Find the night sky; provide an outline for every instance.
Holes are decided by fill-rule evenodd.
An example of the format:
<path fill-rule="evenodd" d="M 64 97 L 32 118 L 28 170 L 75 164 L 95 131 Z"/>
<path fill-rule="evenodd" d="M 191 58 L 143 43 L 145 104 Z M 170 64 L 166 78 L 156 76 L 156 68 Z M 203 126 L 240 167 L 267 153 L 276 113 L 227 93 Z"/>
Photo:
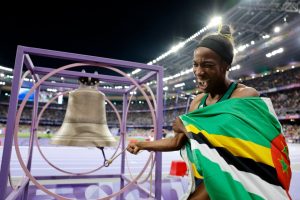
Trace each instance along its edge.
<path fill-rule="evenodd" d="M 146 63 L 156 58 L 168 50 L 174 45 L 190 36 L 207 24 L 211 16 L 225 12 L 239 1 L 209 0 L 210 1 L 191 0 L 155 1 L 157 0 L 124 1 L 109 0 L 111 1 L 92 1 L 97 3 L 93 3 L 89 1 L 62 3 L 68 1 L 40 1 L 34 4 L 26 2 L 20 3 L 15 2 L 7 6 L 1 5 L 0 20 L 1 27 L 0 34 L 0 65 L 8 67 L 13 67 L 16 50 L 17 45 L 21 45 L 98 56 Z"/>

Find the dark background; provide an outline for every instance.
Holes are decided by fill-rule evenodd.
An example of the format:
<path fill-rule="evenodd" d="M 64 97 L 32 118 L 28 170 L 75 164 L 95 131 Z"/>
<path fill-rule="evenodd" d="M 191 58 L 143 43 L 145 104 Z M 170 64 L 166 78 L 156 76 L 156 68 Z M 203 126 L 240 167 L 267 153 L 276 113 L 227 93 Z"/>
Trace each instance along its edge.
<path fill-rule="evenodd" d="M 205 26 L 213 15 L 220 15 L 238 2 L 237 0 L 225 1 L 209 0 L 211 1 L 189 0 L 181 1 L 177 0 L 167 1 L 160 0 L 160 1 L 153 0 L 149 1 L 140 0 L 141 1 L 81 1 L 80 3 L 73 1 L 57 1 L 22 2 L 10 2 L 10 5 L 1 5 L 0 20 L 1 29 L 0 32 L 0 65 L 11 68 L 13 67 L 17 45 L 49 49 L 111 58 L 146 63 L 156 58 L 168 50 L 174 45 L 190 36 Z"/>

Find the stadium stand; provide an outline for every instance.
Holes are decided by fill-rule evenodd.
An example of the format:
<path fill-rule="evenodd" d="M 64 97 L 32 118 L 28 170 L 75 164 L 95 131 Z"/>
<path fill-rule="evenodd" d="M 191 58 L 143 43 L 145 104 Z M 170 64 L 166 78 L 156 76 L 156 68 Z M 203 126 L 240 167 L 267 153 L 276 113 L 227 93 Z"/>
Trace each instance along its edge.
<path fill-rule="evenodd" d="M 300 128 L 299 124 L 300 116 L 300 67 L 295 67 L 284 70 L 276 70 L 271 74 L 259 76 L 255 78 L 249 77 L 240 82 L 253 87 L 255 87 L 264 96 L 270 97 L 276 112 L 283 126 L 283 130 L 288 139 L 292 142 L 300 142 Z M 131 129 L 129 135 L 147 137 L 149 136 L 149 131 L 153 126 L 153 124 L 149 109 L 145 101 L 139 100 L 133 100 L 131 103 L 127 120 L 127 125 L 130 129 L 134 127 L 138 130 Z M 67 103 L 67 98 L 63 104 L 52 103 L 44 113 L 40 122 L 39 131 L 41 133 L 46 133 L 47 130 L 54 134 L 63 121 Z M 187 97 L 178 94 L 177 96 L 169 96 L 164 102 L 164 128 L 167 130 L 171 130 L 173 119 L 177 116 L 185 113 L 187 105 Z M 31 120 L 32 102 L 29 102 L 26 108 L 22 114 L 20 131 L 29 133 Z M 5 127 L 7 117 L 8 103 L 8 99 L 4 92 L 1 93 L 0 112 L 0 116 L 1 130 Z M 108 125 L 112 128 L 118 128 L 117 118 L 111 107 L 106 105 Z M 119 100 L 112 100 L 112 101 L 120 114 L 122 113 L 122 102 Z M 40 103 L 40 108 L 46 104 L 44 103 Z"/>

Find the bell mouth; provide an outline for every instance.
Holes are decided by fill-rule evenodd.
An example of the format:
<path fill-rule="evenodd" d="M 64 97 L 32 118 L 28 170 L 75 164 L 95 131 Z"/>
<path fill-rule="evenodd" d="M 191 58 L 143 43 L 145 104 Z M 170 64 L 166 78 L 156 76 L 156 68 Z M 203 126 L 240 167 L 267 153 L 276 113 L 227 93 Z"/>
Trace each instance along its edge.
<path fill-rule="evenodd" d="M 117 145 L 117 141 L 111 133 L 107 125 L 107 124 L 82 123 L 74 123 L 64 122 L 56 134 L 52 137 L 51 142 L 51 144 L 67 146 L 93 147 L 112 147 Z"/>

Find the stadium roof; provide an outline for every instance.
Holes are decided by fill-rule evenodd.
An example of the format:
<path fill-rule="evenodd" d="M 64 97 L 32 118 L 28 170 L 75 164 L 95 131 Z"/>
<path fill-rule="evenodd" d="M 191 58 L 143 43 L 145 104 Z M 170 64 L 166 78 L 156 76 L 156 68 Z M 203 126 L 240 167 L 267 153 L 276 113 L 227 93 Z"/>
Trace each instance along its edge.
<path fill-rule="evenodd" d="M 243 0 L 222 16 L 223 23 L 230 24 L 234 30 L 234 34 L 236 54 L 232 67 L 229 73 L 230 78 L 237 79 L 248 76 L 252 74 L 265 72 L 277 67 L 287 65 L 297 65 L 300 57 L 300 30 L 299 1 L 283 0 L 253 0 L 249 1 Z M 151 62 L 159 65 L 164 66 L 166 79 L 165 84 L 174 91 L 177 90 L 174 86 L 183 82 L 185 83 L 185 87 L 178 87 L 184 90 L 194 88 L 193 75 L 191 71 L 193 51 L 201 38 L 209 32 L 216 31 L 216 28 L 209 28 L 205 27 L 189 38 L 179 43 L 177 51 L 170 50 L 168 56 L 162 55 Z"/>

